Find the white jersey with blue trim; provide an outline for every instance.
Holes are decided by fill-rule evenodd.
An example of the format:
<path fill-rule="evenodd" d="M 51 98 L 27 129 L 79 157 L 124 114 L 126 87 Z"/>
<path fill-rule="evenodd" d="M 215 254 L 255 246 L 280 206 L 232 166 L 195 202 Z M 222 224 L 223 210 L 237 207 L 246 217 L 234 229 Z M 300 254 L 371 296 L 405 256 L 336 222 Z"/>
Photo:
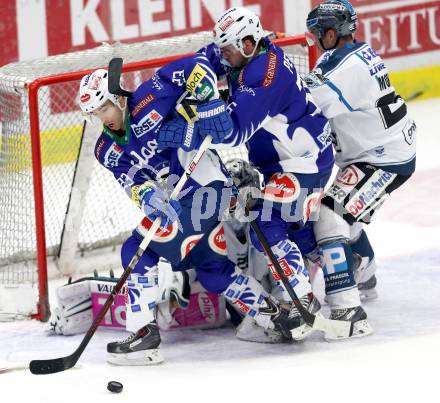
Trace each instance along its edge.
<path fill-rule="evenodd" d="M 387 68 L 380 56 L 367 44 L 362 42 L 356 42 L 337 49 L 325 52 L 319 59 L 315 68 L 306 78 L 306 82 L 315 100 L 331 124 L 336 153 L 335 159 L 338 166 L 343 167 L 355 162 L 365 162 L 384 167 L 389 171 L 406 175 L 411 174 L 415 168 L 416 140 L 416 125 L 408 114 L 405 102 L 396 92 L 390 81 Z"/>

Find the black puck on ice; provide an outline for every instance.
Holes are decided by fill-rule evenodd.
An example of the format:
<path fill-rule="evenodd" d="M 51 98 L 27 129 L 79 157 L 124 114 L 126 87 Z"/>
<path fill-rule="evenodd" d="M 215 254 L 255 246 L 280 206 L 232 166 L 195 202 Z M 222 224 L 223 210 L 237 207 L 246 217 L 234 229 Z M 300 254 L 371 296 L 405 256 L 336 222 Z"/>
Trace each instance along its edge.
<path fill-rule="evenodd" d="M 119 393 L 122 391 L 123 387 L 122 383 L 115 381 L 110 381 L 109 383 L 108 381 L 107 389 L 112 392 L 115 393 Z"/>

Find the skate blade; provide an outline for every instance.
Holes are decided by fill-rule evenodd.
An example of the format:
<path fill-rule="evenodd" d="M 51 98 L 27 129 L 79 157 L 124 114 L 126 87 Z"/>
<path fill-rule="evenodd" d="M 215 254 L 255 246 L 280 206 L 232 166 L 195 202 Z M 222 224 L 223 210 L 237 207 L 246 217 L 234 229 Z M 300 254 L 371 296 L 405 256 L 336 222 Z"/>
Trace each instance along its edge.
<path fill-rule="evenodd" d="M 238 331 L 235 336 L 240 340 L 250 342 L 263 343 L 276 344 L 284 342 L 283 336 L 279 333 L 271 332 L 265 332 L 263 328 L 261 331 L 254 331 L 245 333 Z"/>
<path fill-rule="evenodd" d="M 147 350 L 139 351 L 128 353 L 108 353 L 107 358 L 107 362 L 113 365 L 122 366 L 139 366 L 154 365 L 162 363 L 164 359 L 160 352 L 160 349 L 151 349 Z"/>
<path fill-rule="evenodd" d="M 325 340 L 330 342 L 335 341 L 351 339 L 356 338 L 365 337 L 374 333 L 373 329 L 369 324 L 367 320 L 360 320 L 362 321 L 355 322 L 353 326 L 353 333 L 351 336 L 347 337 L 342 336 L 340 337 L 336 337 L 332 335 L 327 334 L 324 336 Z"/>
<path fill-rule="evenodd" d="M 304 324 L 292 330 L 291 331 L 292 339 L 295 341 L 301 341 L 305 339 L 318 329 L 313 328 L 306 324 Z M 324 318 L 321 312 L 319 311 L 315 313 L 315 316 L 320 318 Z"/>

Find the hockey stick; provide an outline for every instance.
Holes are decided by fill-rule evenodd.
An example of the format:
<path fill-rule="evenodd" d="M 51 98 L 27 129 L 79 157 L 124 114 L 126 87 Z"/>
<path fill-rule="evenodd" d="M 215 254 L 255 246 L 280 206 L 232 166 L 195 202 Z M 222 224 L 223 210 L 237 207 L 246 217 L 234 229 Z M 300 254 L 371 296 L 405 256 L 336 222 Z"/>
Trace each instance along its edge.
<path fill-rule="evenodd" d="M 63 371 L 72 368 L 78 360 L 93 336 L 99 324 L 102 320 L 113 302 L 115 297 L 119 292 L 125 283 L 127 279 L 151 241 L 160 225 L 161 217 L 157 217 L 139 246 L 137 251 L 115 286 L 84 337 L 78 348 L 70 355 L 65 357 L 45 360 L 32 360 L 29 365 L 30 371 L 34 374 L 50 374 Z M 199 149 L 194 157 L 179 180 L 169 198 L 174 200 L 178 195 L 193 172 L 206 151 L 209 147 L 212 140 L 212 136 L 207 136 L 202 143 Z"/>
<path fill-rule="evenodd" d="M 28 362 L 8 362 L 4 363 L 0 363 L 0 374 L 16 371 L 23 370 L 28 370 L 30 366 Z M 81 368 L 81 364 L 74 365 L 74 369 L 78 369 Z"/>
<path fill-rule="evenodd" d="M 353 323 L 346 321 L 341 321 L 329 319 L 317 316 L 313 314 L 304 308 L 284 272 L 281 266 L 273 252 L 265 236 L 259 227 L 255 220 L 250 220 L 250 225 L 256 234 L 258 239 L 267 255 L 277 274 L 280 278 L 293 303 L 294 303 L 305 323 L 316 330 L 319 330 L 335 337 L 350 337 L 353 333 Z M 245 214 L 249 218 L 249 211 L 245 202 L 242 198 L 229 173 L 229 179 L 232 183 L 232 187 L 237 195 L 237 202 L 244 208 Z M 217 152 L 217 155 L 224 171 L 229 172 L 226 168 L 221 158 Z"/>
<path fill-rule="evenodd" d="M 111 94 L 119 95 L 127 97 L 131 97 L 132 93 L 124 89 L 120 86 L 120 80 L 122 72 L 123 58 L 114 58 L 110 60 L 108 68 L 108 89 Z"/>

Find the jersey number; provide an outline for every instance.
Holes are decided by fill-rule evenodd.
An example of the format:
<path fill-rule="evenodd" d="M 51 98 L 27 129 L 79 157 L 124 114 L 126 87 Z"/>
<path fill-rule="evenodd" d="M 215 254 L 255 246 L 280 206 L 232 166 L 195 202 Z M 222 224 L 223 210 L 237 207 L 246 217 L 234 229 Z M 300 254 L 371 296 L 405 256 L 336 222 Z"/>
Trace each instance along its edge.
<path fill-rule="evenodd" d="M 391 127 L 397 123 L 407 115 L 407 105 L 403 102 L 393 113 L 389 105 L 395 103 L 400 97 L 393 92 L 378 99 L 376 104 L 382 119 L 385 129 L 387 129 Z"/>

